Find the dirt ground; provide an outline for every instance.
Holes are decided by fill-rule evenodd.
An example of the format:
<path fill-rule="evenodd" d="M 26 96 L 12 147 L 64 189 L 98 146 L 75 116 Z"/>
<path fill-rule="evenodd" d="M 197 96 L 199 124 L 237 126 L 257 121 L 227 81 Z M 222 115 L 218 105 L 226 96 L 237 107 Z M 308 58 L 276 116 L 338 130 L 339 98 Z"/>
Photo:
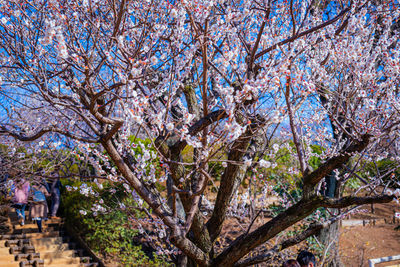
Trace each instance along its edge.
<path fill-rule="evenodd" d="M 394 231 L 394 224 L 388 225 L 366 226 L 346 227 L 341 229 L 340 244 L 340 252 L 342 261 L 345 266 L 353 267 L 368 266 L 368 259 L 378 258 L 382 257 L 398 255 L 400 254 L 400 231 Z M 391 262 L 387 265 L 382 264 L 378 267 L 393 265 L 395 262 Z"/>
<path fill-rule="evenodd" d="M 368 266 L 368 259 L 399 255 L 400 253 L 400 232 L 393 229 L 399 225 L 398 221 L 393 225 L 393 216 L 395 211 L 400 213 L 400 205 L 394 202 L 387 204 L 378 204 L 374 205 L 374 213 L 371 213 L 371 206 L 369 205 L 362 208 L 366 210 L 366 212 L 353 215 L 348 219 L 377 219 L 377 225 L 373 226 L 370 225 L 364 226 L 341 227 L 340 243 L 340 252 L 342 259 L 344 265 L 350 267 Z M 387 266 L 391 266 L 400 264 L 400 261 L 393 261 L 385 264 L 377 264 L 376 267 Z"/>

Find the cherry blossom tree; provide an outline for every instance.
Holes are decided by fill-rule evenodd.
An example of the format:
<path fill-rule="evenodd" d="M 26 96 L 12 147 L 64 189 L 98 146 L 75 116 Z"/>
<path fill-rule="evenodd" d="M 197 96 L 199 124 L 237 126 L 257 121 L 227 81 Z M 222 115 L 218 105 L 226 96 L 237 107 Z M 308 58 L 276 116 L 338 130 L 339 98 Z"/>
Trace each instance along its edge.
<path fill-rule="evenodd" d="M 2 0 L 0 4 L 0 26 L 1 132 L 9 146 L 27 141 L 35 149 L 46 147 L 59 147 L 68 140 L 74 143 L 73 149 L 84 155 L 109 180 L 123 182 L 127 190 L 137 197 L 139 203 L 157 217 L 161 235 L 191 262 L 203 266 L 246 266 L 269 260 L 285 249 L 301 242 L 340 218 L 349 209 L 364 204 L 389 202 L 395 198 L 387 190 L 393 184 L 385 184 L 381 176 L 362 178 L 356 173 L 363 168 L 362 162 L 390 158 L 395 162 L 399 161 L 399 86 L 400 62 L 398 1 L 275 1 L 271 0 L 249 1 L 209 1 L 63 0 Z M 275 157 L 282 146 L 292 152 L 293 165 L 285 171 L 289 176 L 300 177 L 301 198 L 284 200 L 286 209 L 262 225 L 254 226 L 250 223 L 240 236 L 221 250 L 216 250 L 215 243 L 229 214 L 244 216 L 254 200 L 242 185 L 243 178 L 263 179 L 259 171 L 276 169 Z M 339 184 L 353 177 L 361 178 L 372 194 L 365 196 L 358 190 L 342 196 L 328 197 L 320 194 L 325 178 L 334 171 Z M 221 163 L 223 170 L 216 198 L 212 202 L 207 187 L 213 180 L 211 162 Z M 272 246 L 267 242 L 297 223 L 310 224 L 305 230 Z M 320 208 L 340 208 L 344 212 L 323 220 L 307 221 Z M 309 163 L 314 155 L 311 145 L 319 145 L 322 163 L 314 170 Z M 156 175 L 154 159 L 159 159 L 163 175 Z M 163 191 L 155 185 L 168 179 L 168 190 Z M 184 148 L 193 148 L 190 161 L 184 158 Z M 268 184 L 264 184 L 260 196 L 268 190 Z M 140 140 L 151 140 L 151 145 L 144 145 Z M 140 146 L 141 153 L 134 153 L 135 146 Z M 9 141 L 8 136 L 18 141 Z"/>

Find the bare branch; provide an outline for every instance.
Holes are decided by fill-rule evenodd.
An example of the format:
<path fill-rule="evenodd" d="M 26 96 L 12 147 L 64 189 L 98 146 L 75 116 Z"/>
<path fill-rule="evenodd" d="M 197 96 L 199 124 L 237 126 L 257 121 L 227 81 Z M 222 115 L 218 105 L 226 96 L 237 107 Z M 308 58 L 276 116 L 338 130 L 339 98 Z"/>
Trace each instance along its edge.
<path fill-rule="evenodd" d="M 53 126 L 45 127 L 30 135 L 28 135 L 14 131 L 8 129 L 4 126 L 0 126 L 0 134 L 6 134 L 11 136 L 19 140 L 24 142 L 33 141 L 38 139 L 44 135 L 44 134 L 52 132 L 60 134 L 73 139 L 76 140 L 89 143 L 97 143 L 98 141 L 99 140 L 82 137 L 75 135 L 70 132 L 66 131 L 63 131 Z"/>
<path fill-rule="evenodd" d="M 293 141 L 295 145 L 300 165 L 300 169 L 303 176 L 303 177 L 307 175 L 308 171 L 304 155 L 304 152 L 302 146 L 300 142 L 295 123 L 294 118 L 294 116 L 290 98 L 290 88 L 291 78 L 289 73 L 286 78 L 286 83 L 285 98 L 288 111 L 289 120 L 292 133 Z"/>
<path fill-rule="evenodd" d="M 350 11 L 350 7 L 348 7 L 340 12 L 336 17 L 310 29 L 302 32 L 284 40 L 278 43 L 273 45 L 266 49 L 258 53 L 255 57 L 255 59 L 257 59 L 270 52 L 278 47 L 294 41 L 297 39 L 302 37 L 319 30 L 329 25 L 334 23 L 342 17 L 349 11 Z"/>
<path fill-rule="evenodd" d="M 255 59 L 255 56 L 261 40 L 261 38 L 265 28 L 266 22 L 268 20 L 270 13 L 271 8 L 269 6 L 268 8 L 263 21 L 260 27 L 257 37 L 256 41 L 251 51 L 250 60 L 248 64 L 248 69 L 252 70 Z M 270 4 L 270 1 L 269 2 Z"/>

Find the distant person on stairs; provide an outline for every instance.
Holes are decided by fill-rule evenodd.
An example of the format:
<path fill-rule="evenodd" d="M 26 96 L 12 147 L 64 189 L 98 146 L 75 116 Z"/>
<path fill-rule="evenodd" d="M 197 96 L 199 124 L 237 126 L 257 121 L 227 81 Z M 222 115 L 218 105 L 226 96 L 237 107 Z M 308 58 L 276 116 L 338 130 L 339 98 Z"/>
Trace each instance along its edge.
<path fill-rule="evenodd" d="M 53 179 L 51 182 L 50 192 L 51 194 L 51 201 L 50 218 L 53 218 L 58 219 L 58 217 L 56 217 L 58 209 L 60 205 L 60 201 L 61 195 L 60 190 L 62 185 L 60 179 L 57 172 L 56 171 L 52 173 Z"/>
<path fill-rule="evenodd" d="M 32 183 L 31 198 L 30 196 L 31 202 L 31 203 L 29 211 L 29 215 L 31 220 L 36 221 L 38 228 L 39 232 L 42 232 L 42 221 L 47 219 L 48 211 L 48 207 L 46 201 L 46 196 L 50 195 L 45 185 L 42 183 L 35 181 Z"/>
<path fill-rule="evenodd" d="M 23 179 L 17 179 L 13 185 L 12 184 L 10 194 L 12 195 L 13 207 L 15 208 L 18 218 L 19 223 L 24 226 L 25 218 L 25 208 L 28 202 L 28 199 L 30 187 L 29 181 L 27 181 Z"/>

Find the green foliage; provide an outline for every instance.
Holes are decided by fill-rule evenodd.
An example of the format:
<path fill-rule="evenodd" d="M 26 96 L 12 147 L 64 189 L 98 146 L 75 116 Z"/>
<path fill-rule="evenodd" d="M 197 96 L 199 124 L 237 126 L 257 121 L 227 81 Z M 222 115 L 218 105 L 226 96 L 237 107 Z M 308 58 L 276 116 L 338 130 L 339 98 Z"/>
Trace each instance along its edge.
<path fill-rule="evenodd" d="M 288 165 L 293 166 L 293 159 L 291 151 L 288 148 L 284 147 L 285 148 L 280 148 L 276 154 L 276 163 L 279 165 L 290 166 Z M 292 146 L 291 143 L 290 145 Z"/>
<path fill-rule="evenodd" d="M 350 179 L 346 181 L 345 186 L 351 189 L 356 189 L 360 187 L 361 185 L 361 184 L 360 180 L 356 177 L 354 177 L 350 178 Z"/>
<path fill-rule="evenodd" d="M 374 177 L 378 176 L 378 172 L 380 176 L 381 175 L 387 174 L 383 179 L 386 183 L 389 179 L 391 180 L 399 182 L 400 180 L 400 169 L 396 168 L 397 164 L 396 162 L 389 159 L 383 159 L 376 162 L 377 163 L 372 162 L 368 162 L 366 166 L 365 171 L 363 171 L 362 177 L 363 177 L 368 180 L 373 177 Z M 394 186 L 396 186 L 395 183 Z"/>
<path fill-rule="evenodd" d="M 272 204 L 268 207 L 272 214 L 272 216 L 276 216 L 282 212 L 285 211 L 285 207 L 281 205 L 277 204 L 273 203 L 275 204 Z"/>
<path fill-rule="evenodd" d="M 309 160 L 309 163 L 310 165 L 314 170 L 318 168 L 321 164 L 321 158 L 317 156 L 311 156 Z M 312 145 L 310 146 L 312 153 L 319 155 L 321 155 L 323 147 L 316 145 Z"/>
<path fill-rule="evenodd" d="M 275 184 L 273 188 L 273 191 L 278 194 L 281 198 L 290 200 L 294 202 L 298 201 L 301 197 L 302 191 L 300 186 L 299 185 L 299 181 L 295 178 L 288 175 L 283 178 L 281 175 L 273 174 L 271 174 L 269 178 L 270 180 L 274 180 Z M 286 209 L 284 205 L 283 206 L 284 202 L 280 204 L 274 204 L 270 206 L 269 207 L 272 212 L 273 216 L 277 215 L 282 212 Z"/>
<path fill-rule="evenodd" d="M 216 162 L 210 162 L 209 164 L 209 168 L 211 177 L 215 177 L 213 178 L 217 181 L 220 181 L 225 168 L 222 166 L 222 162 L 218 162 L 218 161 Z"/>
<path fill-rule="evenodd" d="M 184 162 L 192 163 L 193 161 L 193 156 L 194 150 L 192 146 L 187 145 L 183 150 L 182 153 L 182 158 Z"/>
<path fill-rule="evenodd" d="M 105 255 L 117 256 L 122 265 L 127 266 L 161 266 L 163 262 L 156 256 L 152 254 L 150 258 L 142 249 L 142 246 L 134 241 L 138 233 L 137 229 L 133 229 L 129 226 L 128 219 L 125 213 L 118 211 L 102 215 L 97 215 L 96 217 L 88 216 L 82 220 L 87 226 L 88 234 L 86 234 L 85 238 L 95 252 L 99 252 Z"/>
<path fill-rule="evenodd" d="M 63 207 L 62 208 L 66 221 L 80 231 L 79 233 L 85 240 L 91 249 L 97 253 L 101 254 L 105 259 L 116 259 L 124 266 L 166 266 L 170 264 L 163 258 L 149 252 L 147 253 L 143 251 L 141 244 L 135 241 L 139 234 L 137 229 L 134 229 L 129 220 L 128 213 L 136 218 L 140 218 L 145 215 L 135 209 L 135 205 L 129 195 L 125 193 L 122 186 L 114 184 L 102 183 L 104 189 L 100 190 L 96 185 L 91 184 L 101 196 L 99 197 L 89 196 L 83 196 L 79 191 L 66 191 L 62 192 Z M 100 213 L 95 216 L 90 210 L 92 206 L 98 202 L 100 197 L 109 210 L 105 213 Z M 77 187 L 81 186 L 82 182 L 78 181 L 71 182 L 64 181 L 67 185 Z M 124 210 L 119 209 L 118 205 L 122 202 L 127 208 Z M 110 187 L 117 188 L 113 194 L 109 192 Z M 83 215 L 79 212 L 85 209 L 89 214 Z"/>

